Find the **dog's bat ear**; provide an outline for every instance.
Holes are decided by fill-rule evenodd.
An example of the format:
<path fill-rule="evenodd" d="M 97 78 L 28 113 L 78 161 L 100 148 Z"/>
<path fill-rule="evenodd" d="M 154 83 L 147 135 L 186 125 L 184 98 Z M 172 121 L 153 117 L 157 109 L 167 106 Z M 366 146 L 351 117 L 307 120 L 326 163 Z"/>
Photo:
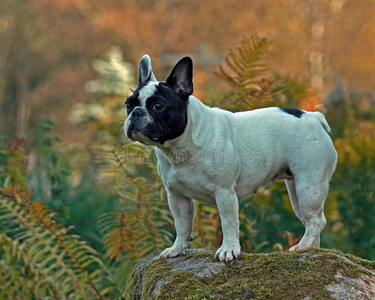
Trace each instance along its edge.
<path fill-rule="evenodd" d="M 147 81 L 157 81 L 156 77 L 155 76 L 152 71 L 151 59 L 150 58 L 147 54 L 143 56 L 139 64 L 139 84 L 141 84 Z"/>
<path fill-rule="evenodd" d="M 166 81 L 166 84 L 173 88 L 180 96 L 184 98 L 188 98 L 193 92 L 193 84 L 192 80 L 193 74 L 193 65 L 192 61 L 190 57 L 185 57 L 179 61 L 173 69 Z"/>

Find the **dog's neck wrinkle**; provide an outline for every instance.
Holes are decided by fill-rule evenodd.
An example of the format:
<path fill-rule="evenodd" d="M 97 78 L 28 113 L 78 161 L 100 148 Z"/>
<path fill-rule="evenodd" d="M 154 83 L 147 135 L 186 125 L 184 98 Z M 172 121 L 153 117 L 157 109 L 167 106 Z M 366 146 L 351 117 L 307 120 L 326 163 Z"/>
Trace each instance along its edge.
<path fill-rule="evenodd" d="M 199 100 L 193 96 L 190 96 L 189 98 L 187 119 L 188 118 L 186 127 L 182 135 L 174 139 L 166 141 L 163 145 L 157 146 L 160 150 L 166 153 L 170 153 L 172 151 L 187 151 L 185 152 L 195 151 L 199 150 L 203 145 L 202 141 L 203 141 L 206 135 L 204 132 L 205 121 L 202 117 L 202 111 L 206 111 L 210 109 Z"/>

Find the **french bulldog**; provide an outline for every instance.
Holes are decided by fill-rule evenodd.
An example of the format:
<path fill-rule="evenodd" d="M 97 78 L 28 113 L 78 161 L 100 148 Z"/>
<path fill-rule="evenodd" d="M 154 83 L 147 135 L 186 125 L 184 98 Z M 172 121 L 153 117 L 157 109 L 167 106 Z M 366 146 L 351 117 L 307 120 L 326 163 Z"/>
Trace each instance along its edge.
<path fill-rule="evenodd" d="M 299 250 L 309 246 L 320 247 L 320 234 L 327 222 L 323 211 L 329 187 L 329 182 L 337 164 L 337 154 L 329 134 L 330 128 L 324 116 L 319 112 L 308 112 L 303 110 L 273 107 L 233 113 L 222 109 L 209 107 L 193 96 L 193 66 L 191 58 L 185 57 L 176 64 L 166 81 L 157 81 L 153 73 L 150 57 L 146 55 L 141 58 L 139 66 L 139 86 L 126 101 L 128 115 L 124 125 L 125 134 L 131 140 L 156 147 L 157 169 L 166 189 L 169 206 L 175 222 L 176 238 L 172 247 L 166 249 L 160 254 L 160 258 L 169 258 L 183 254 L 192 238 L 194 211 L 193 199 L 218 206 L 223 234 L 222 244 L 215 255 L 221 261 L 230 261 L 239 256 L 241 251 L 239 240 L 239 201 L 263 186 L 279 179 L 284 179 L 294 212 L 305 227 L 305 232 L 299 243 L 289 250 Z"/>

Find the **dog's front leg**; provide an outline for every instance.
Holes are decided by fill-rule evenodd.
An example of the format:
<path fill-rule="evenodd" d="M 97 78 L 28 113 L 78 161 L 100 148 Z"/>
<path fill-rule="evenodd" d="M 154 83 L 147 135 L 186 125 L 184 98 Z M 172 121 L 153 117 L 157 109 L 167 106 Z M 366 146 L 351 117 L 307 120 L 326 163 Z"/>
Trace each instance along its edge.
<path fill-rule="evenodd" d="M 241 250 L 239 242 L 239 230 L 238 199 L 233 189 L 231 190 L 222 190 L 216 193 L 216 201 L 220 216 L 223 234 L 223 242 L 221 246 L 217 251 L 214 257 L 218 257 L 220 261 L 230 261 L 236 258 L 240 255 Z"/>
<path fill-rule="evenodd" d="M 165 258 L 178 256 L 179 254 L 183 254 L 188 245 L 188 242 L 192 240 L 192 235 L 194 215 L 194 203 L 191 199 L 181 196 L 175 196 L 168 192 L 168 203 L 174 219 L 175 223 L 176 233 L 177 235 L 174 244 L 171 248 L 167 248 L 158 256 L 161 258 Z"/>

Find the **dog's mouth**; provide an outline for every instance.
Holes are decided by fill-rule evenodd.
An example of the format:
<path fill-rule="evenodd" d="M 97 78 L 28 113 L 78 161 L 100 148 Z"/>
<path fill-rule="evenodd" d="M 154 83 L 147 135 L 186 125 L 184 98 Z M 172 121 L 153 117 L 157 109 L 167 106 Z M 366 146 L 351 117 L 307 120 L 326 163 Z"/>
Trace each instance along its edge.
<path fill-rule="evenodd" d="M 140 141 L 140 142 L 146 138 L 149 138 L 136 126 L 135 125 L 133 121 L 128 127 L 126 131 L 126 136 L 130 139 L 134 141 Z"/>
<path fill-rule="evenodd" d="M 137 120 L 131 119 L 127 119 L 125 122 L 125 135 L 130 139 L 134 140 L 134 137 L 140 134 L 144 134 L 143 133 L 140 128 L 141 126 L 140 122 Z"/>
<path fill-rule="evenodd" d="M 130 140 L 139 142 L 146 145 L 152 145 L 160 143 L 159 138 L 159 137 L 154 136 L 150 133 L 147 133 L 147 130 L 141 130 L 138 125 L 137 123 L 132 120 L 127 120 L 125 123 L 125 134 Z"/>

